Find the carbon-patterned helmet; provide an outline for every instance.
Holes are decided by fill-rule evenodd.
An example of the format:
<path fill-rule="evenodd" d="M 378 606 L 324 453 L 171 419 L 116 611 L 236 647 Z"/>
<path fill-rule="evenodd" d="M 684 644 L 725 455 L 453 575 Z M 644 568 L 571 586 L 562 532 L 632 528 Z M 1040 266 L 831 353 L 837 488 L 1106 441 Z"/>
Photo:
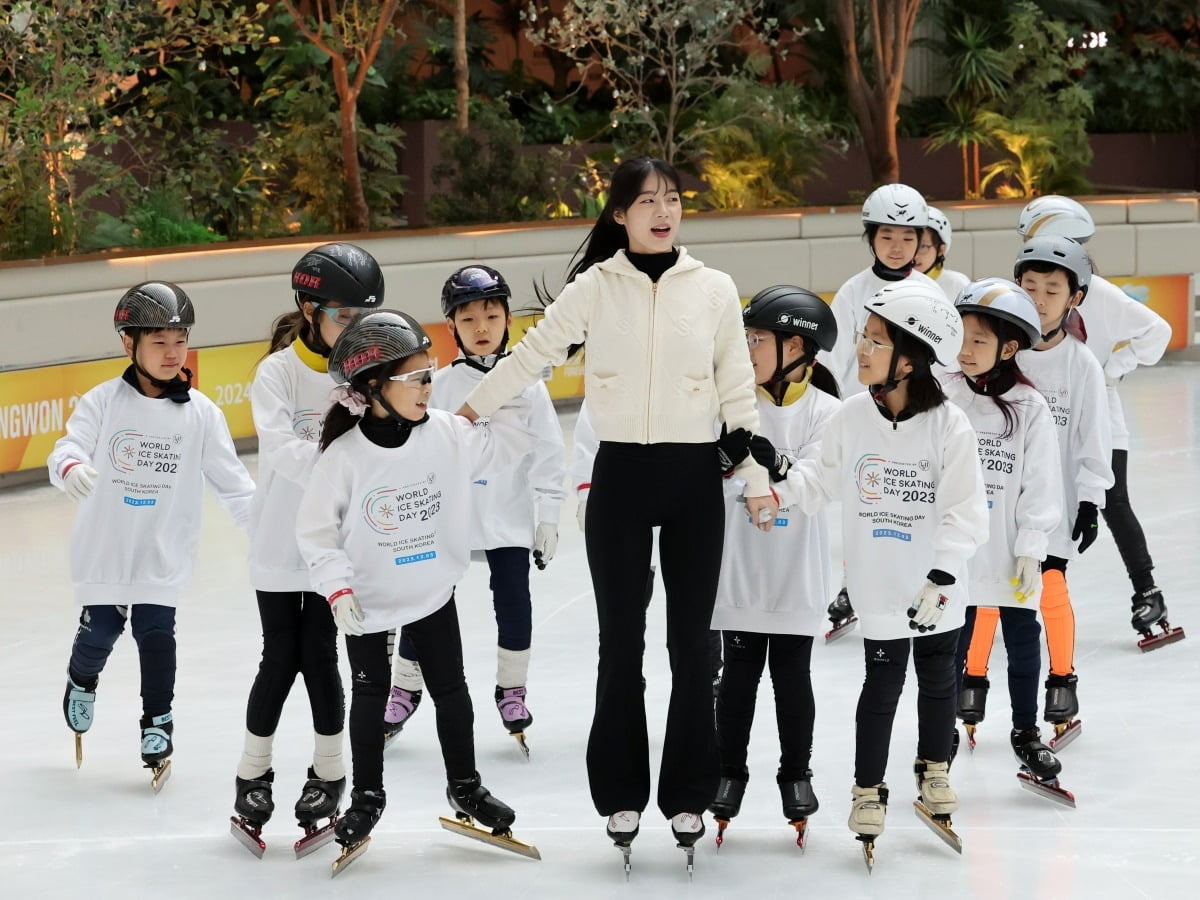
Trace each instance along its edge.
<path fill-rule="evenodd" d="M 880 186 L 867 197 L 862 209 L 862 222 L 865 227 L 871 225 L 888 225 L 919 228 L 923 228 L 929 225 L 926 202 L 920 193 L 908 185 L 896 183 Z"/>
<path fill-rule="evenodd" d="M 941 243 L 945 245 L 945 253 L 949 252 L 952 241 L 952 229 L 948 218 L 939 208 L 932 206 L 927 206 L 928 227 L 936 233 Z"/>
<path fill-rule="evenodd" d="M 456 308 L 471 302 L 484 299 L 502 299 L 507 304 L 511 297 L 511 292 L 503 276 L 495 269 L 485 265 L 471 265 L 458 270 L 449 277 L 444 284 L 441 297 L 442 312 L 447 317 L 451 317 Z"/>
<path fill-rule="evenodd" d="M 149 281 L 131 287 L 119 300 L 114 313 L 114 325 L 116 332 L 123 334 L 127 328 L 156 330 L 172 328 L 191 329 L 195 323 L 195 314 L 192 302 L 186 293 L 175 284 L 163 281 Z"/>
<path fill-rule="evenodd" d="M 822 350 L 831 351 L 837 340 L 837 322 L 831 308 L 821 297 L 806 289 L 791 285 L 775 285 L 757 293 L 743 311 L 743 323 L 745 327 L 798 335 L 810 339 Z"/>
<path fill-rule="evenodd" d="M 328 371 L 335 384 L 348 383 L 371 369 L 404 359 L 418 352 L 428 350 L 433 344 L 419 323 L 411 316 L 405 313 L 386 310 L 378 310 L 363 315 L 343 331 L 334 344 L 328 362 Z"/>
<path fill-rule="evenodd" d="M 885 285 L 866 302 L 866 309 L 894 326 L 928 349 L 934 360 L 946 366 L 955 359 L 961 349 L 963 329 L 961 317 L 940 288 L 933 284 L 919 283 L 909 279 Z"/>
<path fill-rule="evenodd" d="M 1025 290 L 1013 282 L 999 277 L 990 277 L 972 282 L 961 290 L 954 303 L 960 314 L 974 313 L 1007 321 L 1017 327 L 1028 340 L 1026 349 L 1040 343 L 1042 334 L 1039 315 L 1035 303 Z"/>
<path fill-rule="evenodd" d="M 1039 236 L 1057 235 L 1083 243 L 1095 234 L 1095 225 L 1090 213 L 1077 201 L 1063 195 L 1046 195 L 1030 201 L 1023 209 L 1020 215 L 1017 230 L 1023 241 Z"/>
<path fill-rule="evenodd" d="M 292 272 L 291 283 L 299 304 L 304 294 L 307 299 L 339 303 L 344 307 L 375 309 L 382 307 L 384 300 L 384 278 L 379 265 L 372 255 L 358 246 L 349 243 L 338 242 L 321 245 L 307 252 L 295 265 Z"/>
<path fill-rule="evenodd" d="M 1072 272 L 1080 289 L 1086 294 L 1090 284 L 1092 273 L 1092 266 L 1090 258 L 1082 244 L 1069 238 L 1057 235 L 1040 235 L 1029 239 L 1021 247 L 1014 265 L 1014 279 L 1019 280 L 1024 269 L 1032 262 L 1043 262 L 1064 268 Z"/>

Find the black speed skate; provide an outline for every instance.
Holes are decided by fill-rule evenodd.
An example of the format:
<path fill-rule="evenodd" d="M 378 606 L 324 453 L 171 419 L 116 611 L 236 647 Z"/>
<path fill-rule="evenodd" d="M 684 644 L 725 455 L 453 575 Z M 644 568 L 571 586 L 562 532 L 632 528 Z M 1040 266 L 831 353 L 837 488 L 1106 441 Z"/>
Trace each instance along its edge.
<path fill-rule="evenodd" d="M 273 770 L 269 770 L 257 779 L 246 779 L 235 777 L 236 796 L 235 801 L 235 809 L 236 815 L 231 817 L 231 834 L 243 844 L 252 854 L 261 859 L 266 849 L 266 844 L 261 838 L 262 827 L 270 820 L 275 808 L 272 793 L 274 774 Z"/>
<path fill-rule="evenodd" d="M 959 694 L 957 716 L 964 724 L 967 735 L 969 749 L 973 751 L 976 745 L 975 728 L 985 719 L 986 700 L 990 684 L 986 676 L 973 676 L 968 674 L 964 676 L 962 687 Z"/>
<path fill-rule="evenodd" d="M 1041 741 L 1039 730 L 1035 727 L 1022 730 L 1012 730 L 1010 737 L 1013 750 L 1022 767 L 1017 776 L 1023 787 L 1034 793 L 1073 808 L 1076 806 L 1073 794 L 1060 786 L 1058 776 L 1062 769 L 1062 764 L 1056 757 L 1052 749 Z"/>
<path fill-rule="evenodd" d="M 337 842 L 343 849 L 337 860 L 333 862 L 331 876 L 336 876 L 367 849 L 370 841 L 370 833 L 379 820 L 386 805 L 386 795 L 384 789 L 374 790 L 352 790 L 350 807 L 336 823 L 334 830 Z"/>
<path fill-rule="evenodd" d="M 812 772 L 807 769 L 804 778 L 779 782 L 783 814 L 797 832 L 796 843 L 802 852 L 805 848 L 807 821 L 810 816 L 817 812 L 819 804 L 811 786 Z"/>
<path fill-rule="evenodd" d="M 832 625 L 832 629 L 825 634 L 826 643 L 831 642 L 847 634 L 858 620 L 850 601 L 847 589 L 843 586 L 826 611 Z"/>
<path fill-rule="evenodd" d="M 1137 644 L 1143 653 L 1183 639 L 1185 634 L 1182 628 L 1171 626 L 1167 620 L 1167 612 L 1165 602 L 1160 589 L 1153 587 L 1147 590 L 1133 595 L 1131 624 L 1134 630 L 1143 636 Z M 1156 626 L 1161 629 L 1159 633 L 1153 632 Z"/>
<path fill-rule="evenodd" d="M 748 781 L 748 770 L 743 767 L 740 771 L 729 770 L 732 774 L 721 774 L 715 799 L 709 805 L 709 810 L 713 815 L 718 827 L 716 838 L 716 845 L 718 849 L 722 846 L 724 832 L 732 819 L 738 815 Z"/>
<path fill-rule="evenodd" d="M 1050 739 L 1049 747 L 1056 752 L 1062 749 L 1075 740 L 1081 730 L 1081 722 L 1075 718 L 1079 710 L 1076 690 L 1077 676 L 1073 673 L 1067 676 L 1050 674 L 1045 683 L 1046 692 L 1045 701 L 1044 720 L 1052 724 L 1056 735 Z"/>
<path fill-rule="evenodd" d="M 706 831 L 702 815 L 698 813 L 682 812 L 671 817 L 671 831 L 677 842 L 677 847 L 685 851 L 687 872 L 690 880 L 694 870 L 694 857 L 695 845 Z"/>
<path fill-rule="evenodd" d="M 540 853 L 536 847 L 513 838 L 510 828 L 517 816 L 513 810 L 495 797 L 482 785 L 480 775 L 476 772 L 468 779 L 453 779 L 448 783 L 446 791 L 447 800 L 455 813 L 455 819 L 439 817 L 440 824 L 447 830 L 477 840 L 535 859 L 540 859 Z"/>
<path fill-rule="evenodd" d="M 152 770 L 151 786 L 155 793 L 159 792 L 170 776 L 170 757 L 173 752 L 172 736 L 173 732 L 173 715 L 169 711 L 161 715 L 141 718 L 140 722 L 141 734 L 141 756 L 144 766 Z"/>
<path fill-rule="evenodd" d="M 609 817 L 606 830 L 608 836 L 622 853 L 625 874 L 628 881 L 631 869 L 630 855 L 632 842 L 638 835 L 640 828 L 640 812 L 631 810 L 615 812 Z"/>
<path fill-rule="evenodd" d="M 332 840 L 342 797 L 346 784 L 345 777 L 335 781 L 324 781 L 317 777 L 314 769 L 310 766 L 307 779 L 294 809 L 298 824 L 305 833 L 294 845 L 294 851 L 297 859 L 302 858 Z M 323 826 L 317 823 L 323 819 L 329 819 Z"/>

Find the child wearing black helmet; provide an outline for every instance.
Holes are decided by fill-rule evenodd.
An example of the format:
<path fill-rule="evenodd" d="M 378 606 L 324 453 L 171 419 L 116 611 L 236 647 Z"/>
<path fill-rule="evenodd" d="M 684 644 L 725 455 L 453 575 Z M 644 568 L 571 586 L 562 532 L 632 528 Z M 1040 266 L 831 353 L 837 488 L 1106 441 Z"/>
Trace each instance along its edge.
<path fill-rule="evenodd" d="M 405 627 L 423 663 L 425 683 L 436 708 L 449 804 L 460 816 L 478 819 L 488 830 L 474 832 L 514 850 L 524 847 L 507 836 L 516 813 L 484 789 L 475 766 L 472 706 L 465 679 L 454 587 L 470 561 L 470 483 L 487 471 L 504 466 L 530 450 L 536 437 L 523 427 L 524 406 L 518 402 L 498 410 L 488 428 L 476 428 L 453 414 L 428 408 L 436 362 L 428 353 L 432 343 L 419 324 L 406 314 L 378 311 L 362 316 L 337 339 L 330 356 L 329 374 L 338 387 L 320 439 L 321 454 L 314 467 L 297 514 L 297 540 L 317 592 L 328 600 L 337 626 L 346 636 L 347 657 L 354 677 L 349 723 L 353 770 L 353 800 L 334 830 L 345 851 L 334 866 L 335 874 L 360 852 L 386 806 L 383 779 L 384 715 L 391 679 L 388 631 Z"/>
<path fill-rule="evenodd" d="M 70 657 L 63 709 L 67 723 L 76 734 L 77 765 L 82 763 L 82 735 L 92 726 L 98 679 L 127 620 L 138 648 L 141 672 L 141 759 L 154 773 L 152 784 L 156 792 L 165 780 L 173 747 L 173 702 L 176 671 L 175 611 L 197 558 L 205 481 L 239 526 L 246 527 L 254 485 L 236 453 L 224 415 L 212 401 L 191 386 L 191 372 L 184 367 L 195 316 L 191 299 L 174 283 L 152 281 L 133 286 L 118 300 L 113 323 L 131 363 L 121 376 L 104 382 L 81 396 L 47 462 L 51 482 L 80 503 L 72 536 L 71 568 L 77 602 L 83 607 Z"/>
<path fill-rule="evenodd" d="M 797 830 L 797 843 L 803 848 L 807 818 L 818 809 L 810 766 L 815 708 L 810 671 L 813 636 L 821 631 L 825 600 L 832 587 L 828 526 L 824 515 L 807 516 L 783 501 L 772 532 L 764 536 L 744 527 L 745 507 L 738 501 L 741 479 L 727 479 L 725 543 L 712 627 L 721 631 L 724 643 L 724 669 L 716 697 L 716 727 L 722 777 L 710 808 L 718 821 L 718 846 L 728 821 L 738 815 L 749 778 L 747 754 L 758 689 L 764 666 L 769 664 L 779 731 L 780 762 L 776 777 L 784 815 Z M 816 360 L 818 350 L 830 350 L 837 339 L 837 324 L 831 309 L 820 297 L 800 287 L 779 284 L 757 293 L 742 314 L 755 376 L 761 432 L 750 439 L 751 453 L 766 467 L 776 488 L 786 481 L 788 468 L 798 459 L 818 457 L 823 430 L 839 406 L 836 378 Z"/>
<path fill-rule="evenodd" d="M 263 637 L 262 657 L 247 702 L 244 744 L 235 779 L 235 813 L 232 833 L 259 857 L 266 850 L 260 832 L 274 811 L 272 757 L 275 731 L 297 674 L 303 678 L 314 731 L 314 755 L 294 810 L 304 834 L 295 850 L 303 856 L 333 837 L 331 824 L 319 829 L 315 823 L 337 814 L 346 781 L 343 757 L 344 697 L 338 666 L 337 631 L 324 598 L 313 590 L 309 573 L 296 545 L 295 520 L 302 493 L 318 456 L 317 445 L 331 393 L 328 366 L 329 350 L 346 326 L 366 311 L 382 306 L 385 279 L 373 255 L 350 243 L 330 243 L 308 250 L 295 265 L 290 277 L 296 308 L 273 325 L 272 351 L 259 365 L 249 391 L 259 451 L 258 486 L 250 512 L 250 581 L 255 590 Z"/>
<path fill-rule="evenodd" d="M 553 557 L 558 542 L 558 523 L 564 495 L 564 443 L 554 407 L 544 383 L 538 381 L 523 393 L 530 406 L 525 426 L 540 437 L 536 448 L 508 467 L 477 479 L 472 486 L 472 549 L 484 551 L 491 572 L 490 585 L 498 630 L 497 663 L 494 697 L 503 724 L 528 756 L 523 732 L 534 720 L 525 702 L 532 629 L 532 613 L 529 580 L 530 554 L 539 569 L 545 569 Z M 430 408 L 456 411 L 473 388 L 506 353 L 511 322 L 509 285 L 497 270 L 484 265 L 471 265 L 454 272 L 444 284 L 441 302 L 447 325 L 459 348 L 458 356 L 435 374 Z M 420 701 L 422 684 L 416 651 L 402 633 L 385 720 L 385 731 L 392 733 L 401 729 Z"/>

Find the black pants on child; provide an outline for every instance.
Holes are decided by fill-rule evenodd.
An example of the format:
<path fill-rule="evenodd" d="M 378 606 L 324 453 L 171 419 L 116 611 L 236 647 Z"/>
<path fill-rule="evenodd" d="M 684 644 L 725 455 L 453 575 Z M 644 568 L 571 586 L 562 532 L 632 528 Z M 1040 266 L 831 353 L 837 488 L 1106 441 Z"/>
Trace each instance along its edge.
<path fill-rule="evenodd" d="M 905 681 L 910 649 L 918 682 L 918 736 L 917 757 L 932 761 L 948 761 L 956 713 L 957 681 L 955 668 L 960 628 L 911 638 L 881 641 L 863 639 L 866 674 L 856 712 L 856 743 L 855 782 L 860 787 L 871 787 L 884 781 L 895 714 Z"/>
<path fill-rule="evenodd" d="M 775 710 L 781 751 L 777 782 L 786 782 L 804 778 L 809 767 L 813 738 L 815 707 L 810 671 L 813 636 L 724 631 L 724 668 L 716 705 L 717 736 L 722 775 L 741 778 L 745 772 L 749 739 L 754 717 L 757 693 L 764 666 L 768 664 L 775 696 Z"/>
<path fill-rule="evenodd" d="M 69 675 L 76 685 L 89 689 L 94 687 L 129 618 L 133 637 L 138 647 L 144 717 L 159 716 L 171 711 L 176 673 L 175 607 L 152 604 L 135 604 L 131 606 L 102 605 L 84 606 L 69 660 Z"/>
<path fill-rule="evenodd" d="M 1036 609 L 1012 607 L 999 607 L 999 617 L 1008 660 L 1007 676 L 1012 712 L 1013 729 L 1020 730 L 1035 727 L 1037 723 L 1041 654 L 1041 627 Z M 958 678 L 958 691 L 961 691 L 962 679 L 974 628 L 977 607 L 969 606 L 966 611 L 966 620 L 959 637 L 956 670 Z"/>
<path fill-rule="evenodd" d="M 437 728 L 447 779 L 467 779 L 474 775 L 473 710 L 464 675 L 461 638 L 453 596 L 445 605 L 422 619 L 404 626 L 420 656 L 425 687 L 435 706 Z M 383 786 L 384 713 L 391 683 L 391 662 L 388 651 L 388 631 L 346 637 L 347 656 L 352 674 L 352 697 L 349 721 L 350 742 L 353 765 L 353 786 L 360 790 L 380 790 Z"/>
<path fill-rule="evenodd" d="M 599 651 L 595 710 L 586 755 L 592 799 L 599 814 L 607 816 L 622 810 L 644 811 L 650 796 L 649 752 L 642 675 L 644 645 L 646 578 L 650 566 L 652 527 L 661 526 L 659 550 L 666 600 L 667 644 L 672 681 L 658 785 L 658 807 L 668 817 L 683 812 L 703 812 L 714 797 L 720 773 L 714 731 L 708 630 L 715 600 L 723 544 L 724 514 L 721 483 L 714 444 L 633 444 L 601 442 L 595 460 L 584 536 L 598 613 Z"/>
<path fill-rule="evenodd" d="M 262 659 L 247 702 L 246 727 L 253 734 L 263 737 L 275 734 L 284 705 L 297 675 L 302 675 L 310 703 L 314 732 L 324 735 L 334 735 L 342 732 L 345 715 L 343 688 L 338 667 L 337 630 L 326 599 L 313 592 L 270 592 L 256 591 L 263 636 Z"/>
<path fill-rule="evenodd" d="M 1128 450 L 1114 449 L 1112 453 L 1112 467 L 1115 478 L 1114 486 L 1106 492 L 1102 514 L 1117 546 L 1135 592 L 1140 593 L 1154 587 L 1153 566 L 1143 530 L 1132 508 L 1128 494 L 1127 475 Z"/>

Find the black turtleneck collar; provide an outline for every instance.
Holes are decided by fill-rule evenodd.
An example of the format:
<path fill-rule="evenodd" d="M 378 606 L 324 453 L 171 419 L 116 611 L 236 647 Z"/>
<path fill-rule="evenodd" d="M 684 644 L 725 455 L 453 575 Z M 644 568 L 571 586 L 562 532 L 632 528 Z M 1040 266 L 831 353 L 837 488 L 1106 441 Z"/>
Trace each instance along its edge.
<path fill-rule="evenodd" d="M 891 282 L 903 280 L 909 276 L 914 268 L 912 263 L 905 267 L 900 269 L 893 269 L 885 266 L 877 257 L 871 267 L 875 275 L 883 280 Z"/>
<path fill-rule="evenodd" d="M 663 274 L 678 262 L 679 251 L 676 247 L 669 252 L 644 254 L 626 250 L 626 255 L 630 262 L 640 271 L 647 275 L 653 283 L 657 283 Z"/>
<path fill-rule="evenodd" d="M 182 369 L 183 376 L 177 375 L 162 389 L 163 393 L 157 398 L 150 399 L 167 399 L 180 404 L 190 402 L 190 393 L 192 373 L 189 369 Z M 130 364 L 124 371 L 122 375 L 123 380 L 144 396 L 147 396 L 138 379 L 134 364 Z"/>
<path fill-rule="evenodd" d="M 1018 371 L 1013 360 L 1005 360 L 986 373 L 977 378 L 973 378 L 964 374 L 964 378 L 968 386 L 976 395 L 1001 396 L 1008 392 L 1016 383 L 1018 379 Z"/>
<path fill-rule="evenodd" d="M 368 413 L 360 419 L 359 428 L 367 439 L 372 443 L 382 447 L 394 449 L 403 446 L 408 439 L 413 428 L 427 421 L 429 417 L 427 413 L 420 421 L 403 420 L 398 422 L 390 417 L 378 418 Z"/>

